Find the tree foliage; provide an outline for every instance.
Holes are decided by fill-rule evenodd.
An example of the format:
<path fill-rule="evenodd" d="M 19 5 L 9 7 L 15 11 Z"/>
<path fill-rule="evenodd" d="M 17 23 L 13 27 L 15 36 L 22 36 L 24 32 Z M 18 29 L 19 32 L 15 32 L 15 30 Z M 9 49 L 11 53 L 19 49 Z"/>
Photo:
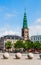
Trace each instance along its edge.
<path fill-rule="evenodd" d="M 34 43 L 34 49 L 41 49 L 41 42 L 37 42 L 39 41 L 35 42 Z"/>
<path fill-rule="evenodd" d="M 5 44 L 5 48 L 9 49 L 12 48 L 12 43 L 9 41 L 8 40 Z"/>
<path fill-rule="evenodd" d="M 24 46 L 24 45 L 22 40 L 18 40 L 14 45 L 15 48 L 23 48 Z"/>
<path fill-rule="evenodd" d="M 23 48 L 25 50 L 29 49 L 27 50 L 32 49 L 33 51 L 33 49 L 37 50 L 41 49 L 41 42 L 36 41 L 38 42 L 33 42 L 30 40 L 27 41 L 19 40 L 15 43 L 14 44 L 14 48 L 16 48 L 16 51 L 19 51 L 20 48 Z M 10 49 L 12 48 L 12 42 L 8 41 L 5 43 L 5 48 L 9 50 Z"/>
<path fill-rule="evenodd" d="M 33 42 L 29 40 L 27 41 L 25 41 L 25 47 L 26 49 L 30 49 L 33 48 Z"/>
<path fill-rule="evenodd" d="M 28 49 L 33 48 L 33 42 L 29 40 L 24 42 L 24 44 L 22 40 L 18 40 L 14 45 L 15 48 L 23 48 Z"/>

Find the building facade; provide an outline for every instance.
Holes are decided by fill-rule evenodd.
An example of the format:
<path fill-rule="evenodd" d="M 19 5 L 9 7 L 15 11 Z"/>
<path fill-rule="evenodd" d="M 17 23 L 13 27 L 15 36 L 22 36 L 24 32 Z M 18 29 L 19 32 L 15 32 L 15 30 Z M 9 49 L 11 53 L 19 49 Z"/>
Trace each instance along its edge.
<path fill-rule="evenodd" d="M 0 50 L 5 48 L 5 44 L 7 41 L 11 41 L 13 45 L 15 43 L 16 43 L 17 40 L 22 39 L 20 36 L 14 35 L 7 35 L 0 38 Z"/>
<path fill-rule="evenodd" d="M 36 42 L 37 41 L 41 42 L 41 35 L 34 35 L 36 36 L 31 36 L 31 41 Z"/>
<path fill-rule="evenodd" d="M 0 49 L 1 51 L 4 47 L 4 38 L 2 36 L 0 39 Z"/>
<path fill-rule="evenodd" d="M 27 21 L 26 10 L 24 13 L 23 23 L 22 34 L 22 38 L 25 40 L 29 40 L 29 31 Z"/>

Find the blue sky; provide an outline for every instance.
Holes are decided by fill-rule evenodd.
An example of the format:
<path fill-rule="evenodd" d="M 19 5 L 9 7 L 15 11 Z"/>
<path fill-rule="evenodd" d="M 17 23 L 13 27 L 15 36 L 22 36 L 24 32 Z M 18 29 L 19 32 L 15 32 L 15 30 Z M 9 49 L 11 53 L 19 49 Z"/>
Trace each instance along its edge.
<path fill-rule="evenodd" d="M 41 0 L 0 0 L 0 36 L 3 35 L 12 34 L 21 35 L 21 31 L 23 24 L 24 8 L 25 9 L 26 8 L 27 17 L 27 21 L 29 29 L 29 34 L 30 36 L 38 34 L 39 35 L 40 34 L 41 36 Z"/>

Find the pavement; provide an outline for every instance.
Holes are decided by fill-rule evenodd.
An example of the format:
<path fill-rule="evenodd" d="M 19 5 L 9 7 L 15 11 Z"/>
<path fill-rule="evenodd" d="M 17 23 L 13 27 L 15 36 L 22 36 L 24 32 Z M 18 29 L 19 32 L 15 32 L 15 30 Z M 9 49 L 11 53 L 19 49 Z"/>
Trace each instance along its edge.
<path fill-rule="evenodd" d="M 0 65 L 41 65 L 41 60 L 39 56 L 39 54 L 34 54 L 34 58 L 33 59 L 29 59 L 27 58 L 27 54 L 22 54 L 22 58 L 20 59 L 15 59 L 15 54 L 14 53 L 10 53 L 10 55 L 9 59 L 3 59 L 3 55 L 2 57 L 3 53 L 0 53 Z"/>

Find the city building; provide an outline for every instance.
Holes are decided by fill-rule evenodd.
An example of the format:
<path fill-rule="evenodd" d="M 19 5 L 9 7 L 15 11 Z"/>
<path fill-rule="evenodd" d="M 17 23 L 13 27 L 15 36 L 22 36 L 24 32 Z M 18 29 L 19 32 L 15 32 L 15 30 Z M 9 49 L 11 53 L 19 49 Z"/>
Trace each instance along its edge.
<path fill-rule="evenodd" d="M 22 34 L 22 38 L 25 40 L 29 40 L 29 31 L 27 21 L 26 10 L 24 13 L 23 23 Z"/>
<path fill-rule="evenodd" d="M 2 36 L 0 39 L 0 49 L 1 51 L 4 47 L 4 38 Z"/>
<path fill-rule="evenodd" d="M 35 36 L 31 36 L 31 41 L 36 42 L 37 41 L 41 42 L 41 35 L 33 35 Z"/>
<path fill-rule="evenodd" d="M 13 45 L 17 40 L 22 39 L 20 36 L 14 35 L 7 35 L 0 38 L 0 50 L 4 48 L 5 48 L 5 44 L 7 41 L 11 41 Z"/>

